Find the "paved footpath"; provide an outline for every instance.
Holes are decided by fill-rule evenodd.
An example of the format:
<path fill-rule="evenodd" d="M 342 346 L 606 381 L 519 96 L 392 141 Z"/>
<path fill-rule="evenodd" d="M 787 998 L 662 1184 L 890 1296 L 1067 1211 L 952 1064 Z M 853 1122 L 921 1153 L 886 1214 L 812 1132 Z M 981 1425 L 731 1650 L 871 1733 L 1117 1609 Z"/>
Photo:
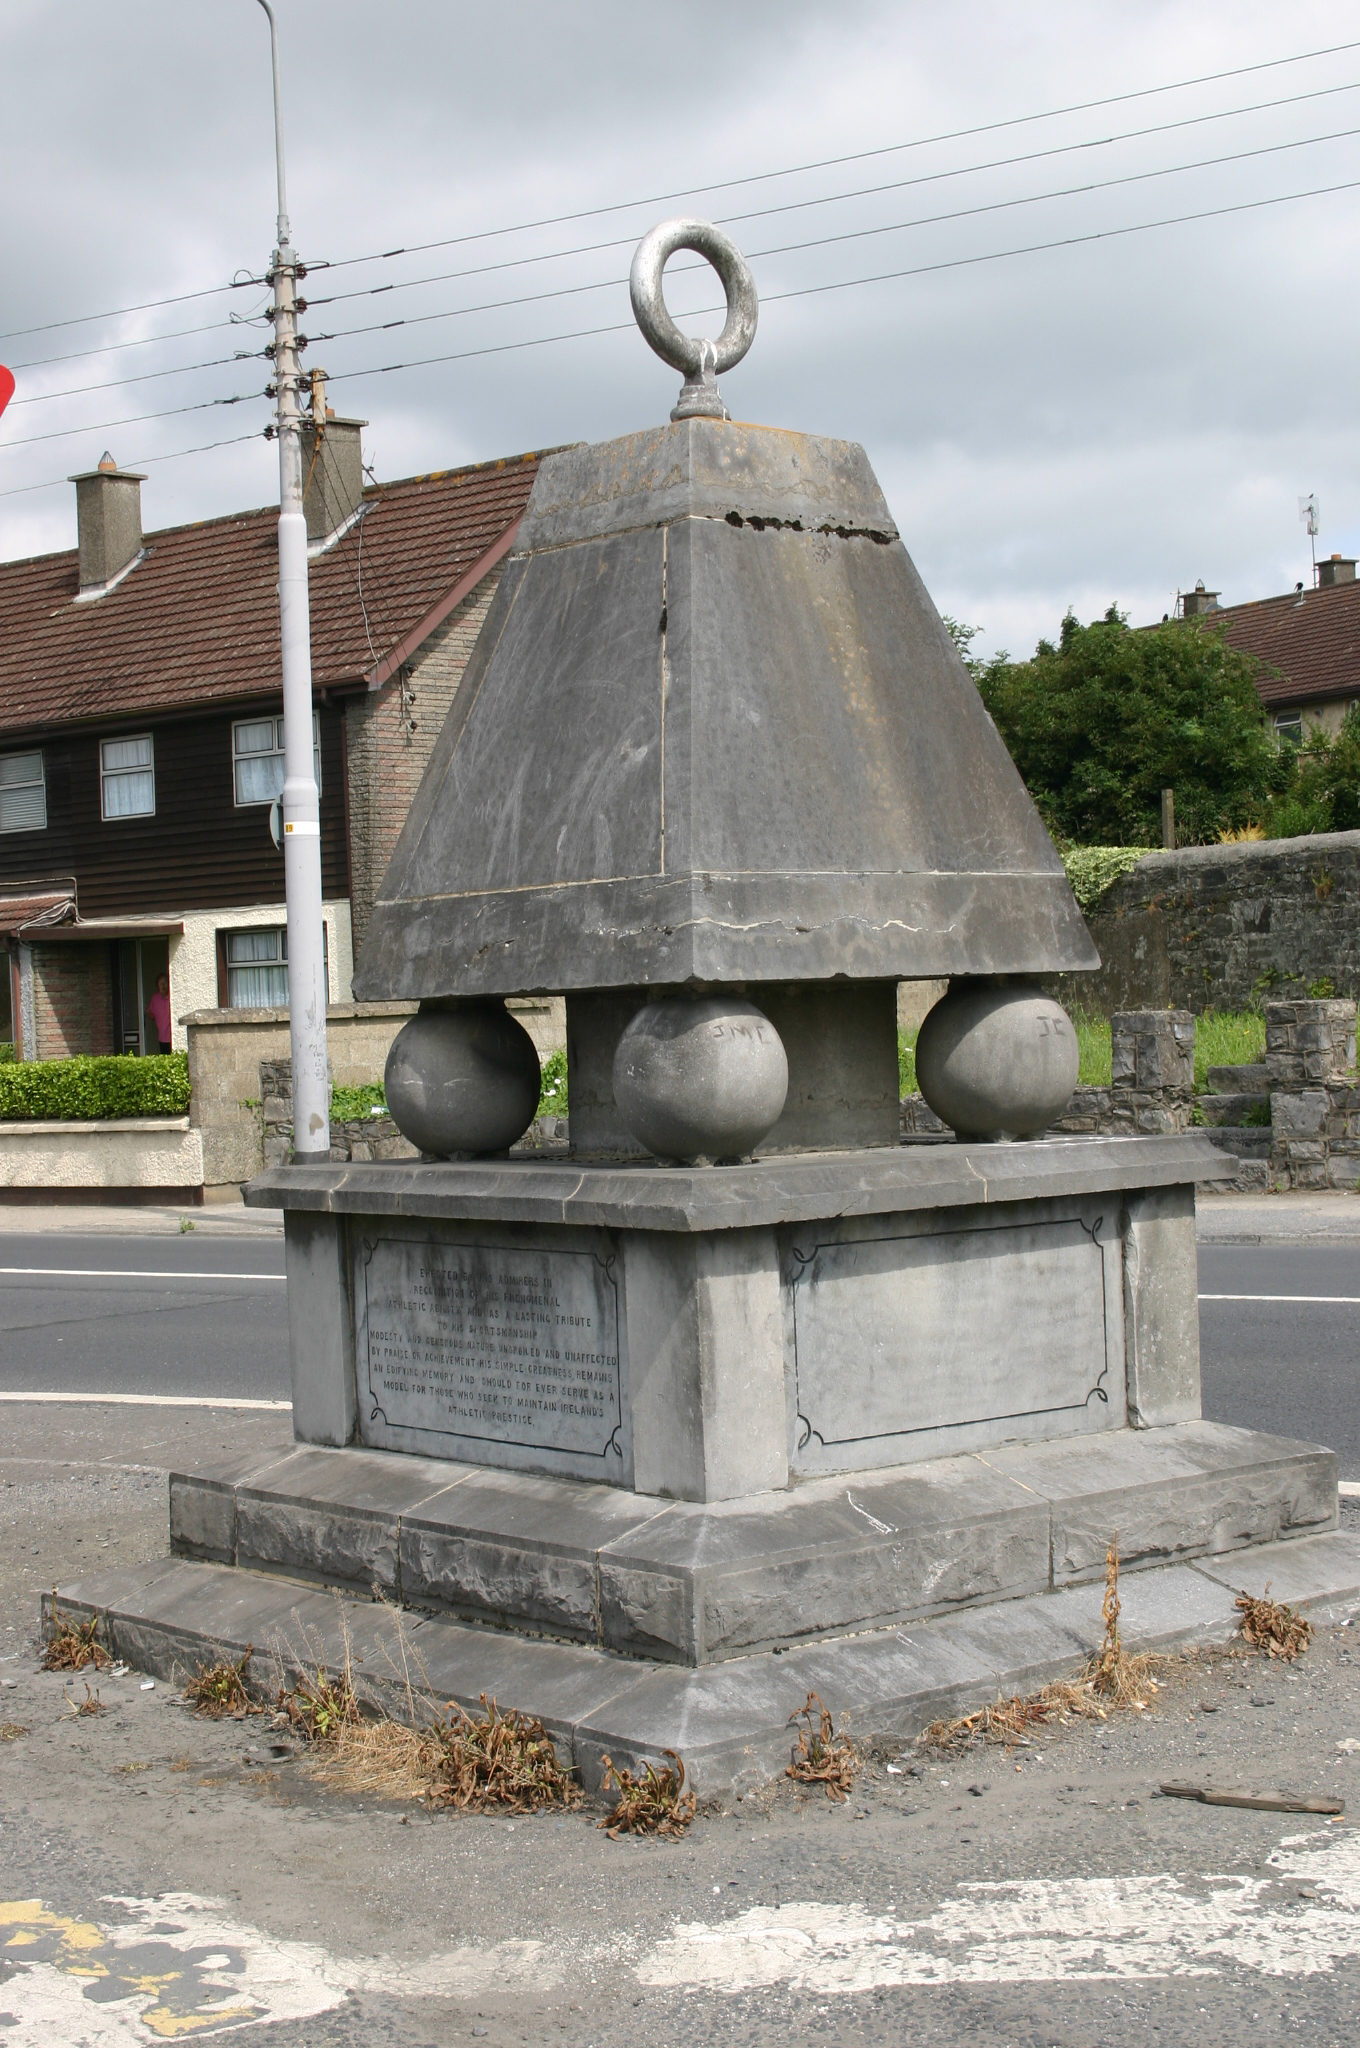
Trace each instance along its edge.
<path fill-rule="evenodd" d="M 85 1682 L 37 1671 L 35 1636 L 38 1591 L 86 1570 L 164 1554 L 167 1467 L 208 1465 L 275 1439 L 279 1416 L 239 1409 L 64 1405 L 0 1410 L 0 2041 L 8 2048 L 109 2048 L 249 2030 L 281 2048 L 432 2048 L 453 2042 L 595 2044 L 901 2042 L 1091 2048 L 1090 2044 L 1307 2040 L 1312 2048 L 1353 2041 L 1360 2000 L 1360 1768 L 1360 1624 L 1322 1634 L 1296 1667 L 1241 1653 L 1184 1664 L 1144 1714 L 1058 1731 L 1030 1747 L 918 1764 L 914 1753 L 877 1758 L 844 1808 L 781 1785 L 700 1819 L 680 1843 L 611 1842 L 593 1825 L 598 1813 L 517 1821 L 446 1815 L 326 1791 L 254 1723 L 205 1724 L 134 1674 L 95 1680 L 107 1713 L 76 1718 Z M 1342 1823 L 1161 1799 L 1156 1786 L 1171 1777 L 1339 1795 L 1349 1806 Z"/>

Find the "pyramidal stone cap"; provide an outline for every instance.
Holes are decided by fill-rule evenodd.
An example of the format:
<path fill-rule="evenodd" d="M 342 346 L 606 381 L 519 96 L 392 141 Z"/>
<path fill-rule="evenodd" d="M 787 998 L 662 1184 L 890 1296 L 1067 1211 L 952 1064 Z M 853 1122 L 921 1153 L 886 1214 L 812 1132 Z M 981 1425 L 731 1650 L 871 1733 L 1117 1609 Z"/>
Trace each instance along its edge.
<path fill-rule="evenodd" d="M 759 983 L 1087 970 L 1100 964 L 1055 849 L 902 542 L 860 446 L 712 417 L 690 417 L 603 444 L 573 447 L 543 463 L 517 539 L 381 889 L 354 981 L 357 999 L 498 995 L 693 984 Z"/>

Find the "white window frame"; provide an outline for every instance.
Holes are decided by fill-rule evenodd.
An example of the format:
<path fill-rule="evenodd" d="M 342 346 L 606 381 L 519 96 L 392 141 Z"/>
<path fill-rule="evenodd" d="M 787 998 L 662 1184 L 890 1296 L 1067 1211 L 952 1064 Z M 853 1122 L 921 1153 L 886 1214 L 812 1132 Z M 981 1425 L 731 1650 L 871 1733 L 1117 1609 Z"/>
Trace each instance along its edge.
<path fill-rule="evenodd" d="M 0 756 L 0 766 L 12 762 L 37 761 L 38 774 L 23 782 L 13 782 L 0 785 L 0 834 L 47 830 L 45 783 L 45 762 L 42 749 Z M 4 824 L 3 819 L 5 790 L 30 790 L 40 788 L 42 796 L 42 815 L 40 823 Z"/>
<path fill-rule="evenodd" d="M 261 808 L 278 801 L 282 791 L 283 773 L 279 777 L 279 789 L 273 795 L 260 798 L 242 799 L 239 794 L 237 770 L 239 763 L 277 759 L 282 771 L 284 750 L 284 720 L 282 715 L 263 714 L 258 717 L 232 721 L 232 775 L 234 808 Z M 238 752 L 238 734 L 247 727 L 262 725 L 271 721 L 274 727 L 274 745 L 268 752 L 260 751 Z M 313 709 L 313 756 L 314 774 L 319 798 L 322 786 L 319 714 Z"/>
<path fill-rule="evenodd" d="M 224 927 L 221 934 L 224 945 L 228 1008 L 288 1008 L 288 996 L 286 983 L 287 961 L 287 926 L 259 926 Z M 254 968 L 284 968 L 285 984 L 282 1002 L 275 1004 L 235 1004 L 232 1000 L 232 972 L 248 972 Z M 233 939 L 256 938 L 269 935 L 278 941 L 273 959 L 233 961 L 231 956 Z M 329 924 L 323 920 L 323 965 L 326 999 L 329 1005 Z"/>
<path fill-rule="evenodd" d="M 101 817 L 104 823 L 124 824 L 156 816 L 154 737 L 148 732 L 122 735 L 99 742 Z M 151 782 L 151 805 L 149 810 L 110 813 L 107 804 L 108 784 L 142 774 L 149 774 Z M 127 745 L 140 741 L 145 741 L 149 754 L 148 762 L 129 768 L 105 768 L 105 747 Z"/>

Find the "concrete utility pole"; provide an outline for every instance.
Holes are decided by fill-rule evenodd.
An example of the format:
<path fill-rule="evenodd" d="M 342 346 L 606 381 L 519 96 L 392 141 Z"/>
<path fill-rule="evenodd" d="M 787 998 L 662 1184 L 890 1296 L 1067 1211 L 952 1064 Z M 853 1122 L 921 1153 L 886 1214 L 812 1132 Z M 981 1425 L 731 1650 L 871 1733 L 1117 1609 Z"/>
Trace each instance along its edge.
<path fill-rule="evenodd" d="M 296 338 L 296 254 L 291 245 L 286 195 L 277 25 L 269 0 L 258 0 L 270 22 L 278 189 L 277 243 L 272 266 L 280 471 L 279 571 L 286 776 L 282 793 L 295 1155 L 326 1158 L 330 1150 L 325 971 L 318 796 L 314 770 L 307 543 L 299 429 L 299 380 Z"/>

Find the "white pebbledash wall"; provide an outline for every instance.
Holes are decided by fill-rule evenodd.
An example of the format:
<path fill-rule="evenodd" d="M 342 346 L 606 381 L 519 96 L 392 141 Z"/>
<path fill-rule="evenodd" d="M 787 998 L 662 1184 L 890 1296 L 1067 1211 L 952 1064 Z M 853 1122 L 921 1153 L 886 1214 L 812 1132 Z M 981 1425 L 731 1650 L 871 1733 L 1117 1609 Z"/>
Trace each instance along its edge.
<path fill-rule="evenodd" d="M 285 926 L 287 921 L 286 904 L 282 903 L 183 913 L 183 935 L 169 940 L 172 1017 L 172 1044 L 176 1050 L 187 1050 L 188 1041 L 184 1019 L 192 1013 L 219 1008 L 216 936 L 218 931 Z M 323 902 L 323 918 L 326 926 L 330 1004 L 348 1004 L 352 998 L 353 955 L 351 913 L 348 898 Z"/>

